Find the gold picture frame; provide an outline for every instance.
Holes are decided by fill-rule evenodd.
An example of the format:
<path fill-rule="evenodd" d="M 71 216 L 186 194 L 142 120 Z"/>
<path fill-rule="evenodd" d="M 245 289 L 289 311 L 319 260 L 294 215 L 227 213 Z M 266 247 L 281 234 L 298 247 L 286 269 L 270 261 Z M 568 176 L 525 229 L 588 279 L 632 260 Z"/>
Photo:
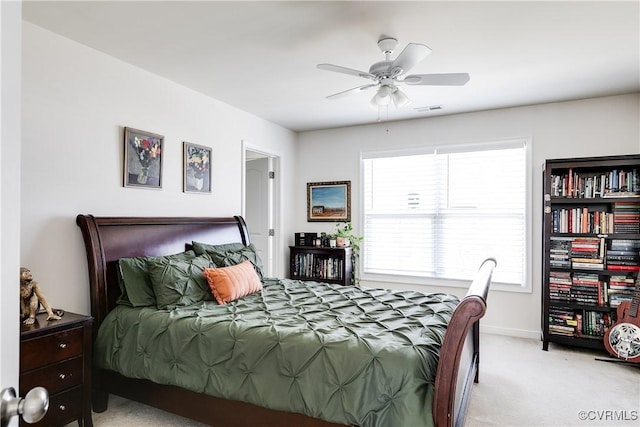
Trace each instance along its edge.
<path fill-rule="evenodd" d="M 335 181 L 331 182 L 323 182 L 307 183 L 307 222 L 347 222 L 351 220 L 351 181 Z"/>

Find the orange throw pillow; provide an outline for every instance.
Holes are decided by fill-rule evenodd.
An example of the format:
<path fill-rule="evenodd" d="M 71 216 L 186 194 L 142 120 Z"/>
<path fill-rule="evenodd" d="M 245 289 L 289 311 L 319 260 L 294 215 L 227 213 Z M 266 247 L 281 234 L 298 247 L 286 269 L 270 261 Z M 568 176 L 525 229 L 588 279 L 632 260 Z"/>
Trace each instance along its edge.
<path fill-rule="evenodd" d="M 262 290 L 262 284 L 252 264 L 248 259 L 234 266 L 215 268 L 205 268 L 204 273 L 213 294 L 218 303 L 222 305 L 242 297 Z"/>

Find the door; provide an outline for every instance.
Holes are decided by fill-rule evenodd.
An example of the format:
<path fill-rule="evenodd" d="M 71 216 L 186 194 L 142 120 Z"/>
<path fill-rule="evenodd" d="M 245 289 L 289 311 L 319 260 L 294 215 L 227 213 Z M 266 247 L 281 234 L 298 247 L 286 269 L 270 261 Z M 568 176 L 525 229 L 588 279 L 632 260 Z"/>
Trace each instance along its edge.
<path fill-rule="evenodd" d="M 274 168 L 275 162 L 273 158 L 266 154 L 250 150 L 245 150 L 245 186 L 244 215 L 249 231 L 251 241 L 256 247 L 263 264 L 263 272 L 266 277 L 274 277 L 274 220 L 274 190 L 275 172 Z"/>

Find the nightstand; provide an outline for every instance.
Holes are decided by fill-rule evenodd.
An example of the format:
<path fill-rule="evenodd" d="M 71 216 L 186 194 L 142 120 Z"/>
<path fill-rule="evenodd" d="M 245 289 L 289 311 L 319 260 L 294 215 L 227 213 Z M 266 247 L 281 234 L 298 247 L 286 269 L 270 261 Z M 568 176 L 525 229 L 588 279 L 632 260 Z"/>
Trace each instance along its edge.
<path fill-rule="evenodd" d="M 21 324 L 20 343 L 20 365 L 19 396 L 25 396 L 28 391 L 37 386 L 45 387 L 49 393 L 49 409 L 44 418 L 36 424 L 27 424 L 21 421 L 20 426 L 61 426 L 77 420 L 79 427 L 92 427 L 91 405 L 92 327 L 93 317 L 66 312 L 60 320 L 46 321 L 47 313 L 37 315 L 36 322 L 32 325 Z"/>

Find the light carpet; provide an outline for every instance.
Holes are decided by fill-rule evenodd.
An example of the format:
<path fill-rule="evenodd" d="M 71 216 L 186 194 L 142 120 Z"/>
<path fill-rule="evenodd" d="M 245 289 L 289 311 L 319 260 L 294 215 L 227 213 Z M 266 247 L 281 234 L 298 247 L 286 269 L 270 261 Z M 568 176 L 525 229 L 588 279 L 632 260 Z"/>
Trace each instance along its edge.
<path fill-rule="evenodd" d="M 493 426 L 580 426 L 589 427 L 612 426 L 640 426 L 640 367 L 595 360 L 599 358 L 607 359 L 607 354 L 551 344 L 548 352 L 542 351 L 541 341 L 487 334 L 481 334 L 480 382 L 474 385 L 466 425 L 470 427 Z M 144 405 L 111 395 L 108 411 L 93 415 L 94 427 L 160 427 L 187 426 L 200 427 L 205 425 Z"/>

